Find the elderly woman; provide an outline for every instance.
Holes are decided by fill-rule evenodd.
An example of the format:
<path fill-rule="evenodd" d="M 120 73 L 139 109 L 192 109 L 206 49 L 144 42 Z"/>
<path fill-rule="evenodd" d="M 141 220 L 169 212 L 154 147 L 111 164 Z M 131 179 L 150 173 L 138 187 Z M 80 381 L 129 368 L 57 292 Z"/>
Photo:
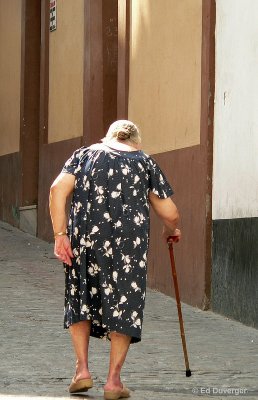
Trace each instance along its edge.
<path fill-rule="evenodd" d="M 117 399 L 130 396 L 130 391 L 121 383 L 120 374 L 130 344 L 141 341 L 141 335 L 146 287 L 147 254 L 149 239 L 149 204 L 164 222 L 164 237 L 172 235 L 180 238 L 180 230 L 176 229 L 178 221 L 178 211 L 170 197 L 173 192 L 164 175 L 155 161 L 140 149 L 140 134 L 136 125 L 129 121 L 119 120 L 112 124 L 102 142 L 88 147 L 83 147 L 75 151 L 51 186 L 50 199 L 50 210 L 54 232 L 56 257 L 64 263 L 65 271 L 65 295 L 64 326 L 70 330 L 77 359 L 76 372 L 69 388 L 70 393 L 86 391 L 94 385 L 88 367 L 88 348 L 90 335 L 99 338 L 107 337 L 111 340 L 110 365 L 106 384 L 104 388 L 104 398 L 109 399 Z M 69 221 L 67 225 L 65 208 L 67 199 L 72 192 L 73 194 Z"/>

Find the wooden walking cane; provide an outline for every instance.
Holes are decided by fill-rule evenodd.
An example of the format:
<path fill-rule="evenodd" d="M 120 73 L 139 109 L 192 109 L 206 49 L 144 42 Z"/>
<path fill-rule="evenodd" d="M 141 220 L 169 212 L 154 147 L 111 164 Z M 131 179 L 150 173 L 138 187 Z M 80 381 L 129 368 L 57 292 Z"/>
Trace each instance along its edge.
<path fill-rule="evenodd" d="M 185 362 L 186 372 L 186 376 L 189 377 L 191 376 L 191 370 L 190 370 L 188 357 L 186 345 L 186 341 L 185 337 L 183 319 L 182 315 L 180 298 L 179 293 L 177 277 L 174 257 L 173 244 L 174 241 L 178 241 L 176 236 L 170 236 L 167 238 L 167 242 L 170 254 L 171 266 L 174 285 L 176 299 L 177 305 L 181 337 L 183 350 Z"/>

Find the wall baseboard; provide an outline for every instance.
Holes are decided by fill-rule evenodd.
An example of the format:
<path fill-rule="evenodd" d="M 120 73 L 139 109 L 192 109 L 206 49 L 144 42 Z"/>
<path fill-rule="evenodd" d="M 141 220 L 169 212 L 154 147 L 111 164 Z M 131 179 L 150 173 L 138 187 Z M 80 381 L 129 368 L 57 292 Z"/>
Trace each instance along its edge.
<path fill-rule="evenodd" d="M 251 326 L 258 328 L 258 234 L 258 218 L 224 219 L 213 221 L 212 261 L 212 289 L 211 298 L 212 310 L 218 313 L 234 319 Z"/>

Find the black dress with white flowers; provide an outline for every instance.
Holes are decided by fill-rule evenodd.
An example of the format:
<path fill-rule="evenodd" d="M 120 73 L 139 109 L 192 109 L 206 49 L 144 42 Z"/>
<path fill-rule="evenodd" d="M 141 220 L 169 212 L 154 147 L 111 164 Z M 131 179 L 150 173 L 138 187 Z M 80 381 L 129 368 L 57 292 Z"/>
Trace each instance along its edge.
<path fill-rule="evenodd" d="M 172 190 L 160 168 L 152 158 L 141 151 L 125 151 L 115 150 L 103 144 L 97 144 L 87 148 L 83 147 L 75 151 L 72 156 L 66 163 L 62 172 L 75 175 L 75 184 L 68 227 L 68 234 L 70 238 L 74 256 L 71 267 L 64 265 L 66 278 L 65 293 L 64 325 L 67 329 L 71 324 L 84 320 L 91 320 L 91 335 L 100 338 L 107 336 L 109 332 L 114 331 L 122 333 L 132 337 L 131 343 L 140 341 L 144 306 L 145 302 L 147 258 L 149 235 L 149 207 L 148 194 L 150 190 L 162 198 L 167 198 L 173 194 Z"/>

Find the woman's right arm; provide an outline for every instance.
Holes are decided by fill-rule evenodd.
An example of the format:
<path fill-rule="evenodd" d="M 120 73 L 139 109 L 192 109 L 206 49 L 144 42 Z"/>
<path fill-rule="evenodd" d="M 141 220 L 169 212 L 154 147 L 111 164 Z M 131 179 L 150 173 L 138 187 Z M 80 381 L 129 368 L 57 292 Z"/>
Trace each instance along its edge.
<path fill-rule="evenodd" d="M 177 236 L 178 240 L 181 238 L 181 231 L 177 228 L 179 220 L 179 214 L 176 206 L 170 197 L 163 199 L 159 198 L 157 195 L 150 191 L 149 194 L 149 200 L 155 212 L 162 220 L 164 224 L 164 228 L 163 233 L 166 239 L 170 236 Z"/>
<path fill-rule="evenodd" d="M 72 192 L 74 188 L 75 176 L 71 174 L 60 173 L 51 186 L 50 191 L 49 202 L 50 212 L 54 234 L 61 232 L 65 232 L 67 226 L 66 209 L 66 205 L 67 199 Z M 55 236 L 55 248 L 54 252 L 56 256 L 59 260 L 71 265 L 71 258 L 73 258 L 73 255 L 69 238 L 65 235 L 60 236 Z"/>

